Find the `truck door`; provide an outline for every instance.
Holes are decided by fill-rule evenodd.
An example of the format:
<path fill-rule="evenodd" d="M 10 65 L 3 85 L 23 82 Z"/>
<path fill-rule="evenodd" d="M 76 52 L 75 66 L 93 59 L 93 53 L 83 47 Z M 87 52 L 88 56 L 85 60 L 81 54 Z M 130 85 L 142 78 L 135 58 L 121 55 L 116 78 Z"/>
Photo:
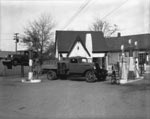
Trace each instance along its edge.
<path fill-rule="evenodd" d="M 79 69 L 79 65 L 78 67 L 79 63 L 77 58 L 71 58 L 70 61 L 69 66 L 69 70 L 70 74 L 79 74 L 80 73 Z"/>

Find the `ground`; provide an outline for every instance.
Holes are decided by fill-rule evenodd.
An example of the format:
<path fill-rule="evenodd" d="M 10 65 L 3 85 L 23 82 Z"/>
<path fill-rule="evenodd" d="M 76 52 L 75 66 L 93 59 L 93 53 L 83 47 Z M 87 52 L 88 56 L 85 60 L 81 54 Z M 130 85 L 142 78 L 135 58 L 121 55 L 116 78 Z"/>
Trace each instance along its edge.
<path fill-rule="evenodd" d="M 150 117 L 150 80 L 148 75 L 145 79 L 127 84 L 123 85 L 111 85 L 109 81 L 92 83 L 88 83 L 84 81 L 74 80 L 60 80 L 49 81 L 44 78 L 41 83 L 35 84 L 29 84 L 21 83 L 21 78 L 1 77 L 0 84 L 0 119 L 149 119 Z"/>

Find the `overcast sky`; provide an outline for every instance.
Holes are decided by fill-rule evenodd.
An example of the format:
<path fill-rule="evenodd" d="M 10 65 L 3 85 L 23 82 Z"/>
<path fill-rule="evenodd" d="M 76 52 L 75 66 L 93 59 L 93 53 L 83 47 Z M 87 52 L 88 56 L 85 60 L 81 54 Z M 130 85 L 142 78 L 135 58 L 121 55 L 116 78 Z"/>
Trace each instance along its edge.
<path fill-rule="evenodd" d="M 150 19 L 150 15 L 149 11 L 150 7 L 150 0 L 1 0 L 0 3 L 0 49 L 3 50 L 15 50 L 15 42 L 13 39 L 14 33 L 19 33 L 21 37 L 24 28 L 28 23 L 28 21 L 32 21 L 32 20 L 37 18 L 38 17 L 42 14 L 49 14 L 52 16 L 56 23 L 56 30 L 88 30 L 89 26 L 93 22 L 95 18 L 100 18 L 109 22 L 112 24 L 117 24 L 119 27 L 120 31 L 122 35 L 128 35 L 137 34 L 150 33 L 150 25 L 149 23 Z M 70 18 L 79 10 L 82 5 L 87 4 L 85 3 L 89 3 L 87 5 L 67 27 L 66 26 L 67 23 Z"/>

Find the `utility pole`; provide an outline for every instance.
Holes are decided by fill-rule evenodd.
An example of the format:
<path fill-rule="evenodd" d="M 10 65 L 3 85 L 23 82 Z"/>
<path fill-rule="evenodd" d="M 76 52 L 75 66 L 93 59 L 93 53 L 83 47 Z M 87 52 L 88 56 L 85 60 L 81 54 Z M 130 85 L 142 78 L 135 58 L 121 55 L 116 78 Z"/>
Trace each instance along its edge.
<path fill-rule="evenodd" d="M 16 41 L 15 44 L 16 44 L 15 49 L 17 55 L 17 44 L 19 41 L 19 39 L 18 34 L 20 33 L 15 33 L 14 36 L 15 34 L 14 39 Z M 23 66 L 21 62 L 21 77 L 24 77 L 24 64 Z"/>
<path fill-rule="evenodd" d="M 15 50 L 17 54 L 17 44 L 19 41 L 19 39 L 18 34 L 20 33 L 15 33 L 14 36 L 15 34 L 14 39 L 16 42 L 15 41 L 16 45 Z"/>

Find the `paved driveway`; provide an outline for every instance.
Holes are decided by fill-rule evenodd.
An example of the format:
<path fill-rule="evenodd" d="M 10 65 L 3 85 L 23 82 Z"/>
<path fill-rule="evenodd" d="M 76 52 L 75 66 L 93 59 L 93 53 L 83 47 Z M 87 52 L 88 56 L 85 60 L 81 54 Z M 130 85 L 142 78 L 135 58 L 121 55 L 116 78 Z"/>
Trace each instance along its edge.
<path fill-rule="evenodd" d="M 104 82 L 88 83 L 84 81 L 72 80 L 58 80 L 50 81 L 43 79 L 42 83 L 36 84 L 26 84 L 22 83 L 17 79 L 11 79 L 8 78 L 0 81 L 0 119 L 149 119 L 150 117 L 150 80 L 147 79 L 132 83 L 123 85 L 111 85 L 108 81 Z"/>

